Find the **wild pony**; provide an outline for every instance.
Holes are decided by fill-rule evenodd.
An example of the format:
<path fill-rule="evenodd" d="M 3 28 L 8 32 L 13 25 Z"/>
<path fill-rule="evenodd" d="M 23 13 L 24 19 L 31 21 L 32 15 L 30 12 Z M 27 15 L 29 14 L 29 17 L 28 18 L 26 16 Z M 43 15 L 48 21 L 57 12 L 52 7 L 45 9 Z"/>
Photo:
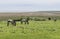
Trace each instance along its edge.
<path fill-rule="evenodd" d="M 50 16 L 48 19 L 49 20 L 51 20 Z"/>
<path fill-rule="evenodd" d="M 56 22 L 57 20 L 57 18 L 52 19 Z"/>
<path fill-rule="evenodd" d="M 29 24 L 29 18 L 30 17 L 21 19 L 21 23 L 22 25 L 24 21 L 26 23 L 24 24 Z"/>
<path fill-rule="evenodd" d="M 22 25 L 24 21 L 26 23 L 24 24 L 29 24 L 29 17 L 26 18 L 23 18 L 14 20 L 10 19 L 7 20 L 7 26 L 9 26 L 9 22 L 10 23 L 15 26 L 16 26 L 16 22 L 19 21 L 20 21 Z"/>
<path fill-rule="evenodd" d="M 49 16 L 48 20 L 52 20 L 53 19 L 56 23 L 57 19 L 58 18 L 50 18 Z"/>

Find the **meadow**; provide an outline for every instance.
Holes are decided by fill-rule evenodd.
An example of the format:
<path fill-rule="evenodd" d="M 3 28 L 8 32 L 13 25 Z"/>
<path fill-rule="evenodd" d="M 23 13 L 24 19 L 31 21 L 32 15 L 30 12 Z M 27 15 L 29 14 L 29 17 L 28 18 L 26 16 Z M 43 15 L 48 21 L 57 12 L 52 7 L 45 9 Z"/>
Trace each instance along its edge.
<path fill-rule="evenodd" d="M 11 25 L 11 23 L 8 27 L 7 24 L 7 22 L 5 21 L 0 21 L 0 39 L 60 39 L 60 20 L 57 20 L 56 22 L 52 20 L 48 21 L 50 20 L 44 21 L 35 21 L 31 20 L 33 21 L 29 21 L 29 24 L 22 24 L 19 22 L 18 21 L 16 26 Z"/>

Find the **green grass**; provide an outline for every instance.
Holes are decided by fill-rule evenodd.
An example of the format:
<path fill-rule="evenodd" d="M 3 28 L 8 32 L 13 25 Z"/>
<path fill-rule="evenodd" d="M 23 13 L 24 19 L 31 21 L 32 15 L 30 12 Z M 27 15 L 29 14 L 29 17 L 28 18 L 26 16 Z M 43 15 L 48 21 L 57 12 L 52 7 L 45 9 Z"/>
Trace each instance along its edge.
<path fill-rule="evenodd" d="M 60 39 L 60 20 L 59 20 L 55 22 L 52 20 L 50 21 L 30 21 L 30 24 L 29 25 L 25 24 L 27 25 L 23 24 L 19 24 L 21 23 L 17 22 L 17 26 L 12 26 L 10 23 L 10 26 L 6 26 L 6 21 L 1 21 L 0 24 L 0 39 Z"/>

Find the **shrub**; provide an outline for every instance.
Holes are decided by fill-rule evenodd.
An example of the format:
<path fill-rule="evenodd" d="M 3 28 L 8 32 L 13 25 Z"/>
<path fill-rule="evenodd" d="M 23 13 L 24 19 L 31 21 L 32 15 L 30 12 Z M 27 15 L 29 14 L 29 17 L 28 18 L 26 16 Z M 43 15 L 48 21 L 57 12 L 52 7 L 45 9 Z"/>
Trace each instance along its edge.
<path fill-rule="evenodd" d="M 34 20 L 37 21 L 46 21 L 46 19 L 35 18 Z"/>

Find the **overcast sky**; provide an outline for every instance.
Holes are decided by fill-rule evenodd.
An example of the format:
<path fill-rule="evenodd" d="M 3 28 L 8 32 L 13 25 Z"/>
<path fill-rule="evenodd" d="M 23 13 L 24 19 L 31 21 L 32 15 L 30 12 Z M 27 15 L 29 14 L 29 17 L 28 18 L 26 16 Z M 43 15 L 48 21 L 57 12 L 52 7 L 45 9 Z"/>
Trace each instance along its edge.
<path fill-rule="evenodd" d="M 0 12 L 19 12 L 32 11 L 53 11 L 51 10 L 55 11 L 54 10 L 56 11 L 60 11 L 60 0 L 0 0 Z"/>

